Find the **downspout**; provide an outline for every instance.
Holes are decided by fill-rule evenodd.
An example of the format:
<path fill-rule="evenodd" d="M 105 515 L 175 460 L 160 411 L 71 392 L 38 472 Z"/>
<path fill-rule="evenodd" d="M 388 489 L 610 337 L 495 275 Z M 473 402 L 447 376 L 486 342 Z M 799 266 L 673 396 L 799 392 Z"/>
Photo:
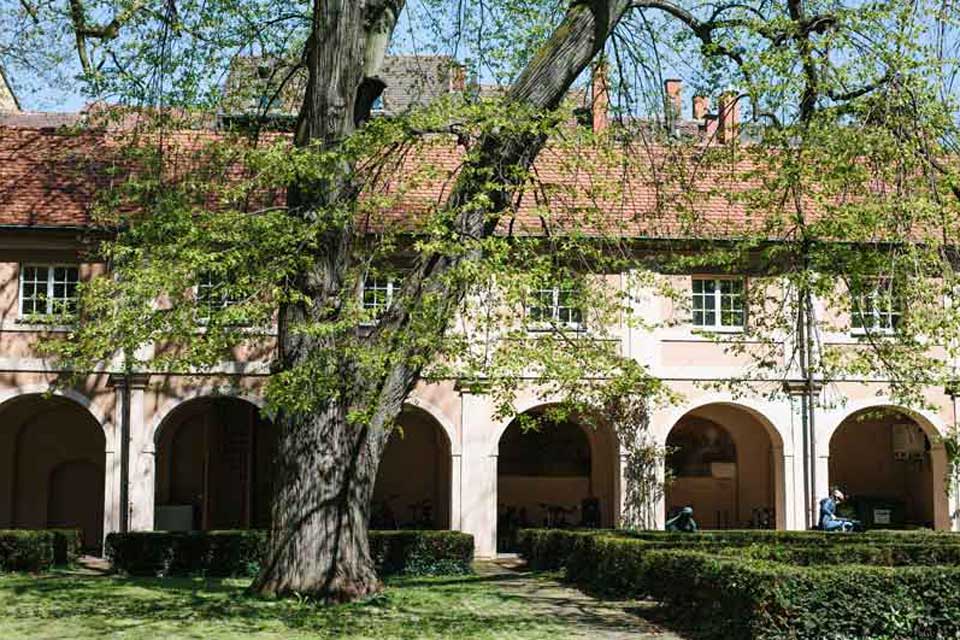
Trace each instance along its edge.
<path fill-rule="evenodd" d="M 801 374 L 805 381 L 801 402 L 802 461 L 803 465 L 803 492 L 805 520 L 805 528 L 809 529 L 812 525 L 812 506 L 811 485 L 810 481 L 812 462 L 810 455 L 810 424 L 812 417 L 809 400 L 810 396 L 810 371 L 807 360 L 809 346 L 806 335 L 809 324 L 805 321 L 806 311 L 807 290 L 805 286 L 798 294 L 797 323 L 798 351 Z"/>
<path fill-rule="evenodd" d="M 816 398 L 816 391 L 813 366 L 814 348 L 813 338 L 814 334 L 814 321 L 813 301 L 808 287 L 805 292 L 805 315 L 806 319 L 805 346 L 807 364 L 805 398 L 806 410 L 808 414 L 807 424 L 809 429 L 809 461 L 810 469 L 807 507 L 808 511 L 808 528 L 816 525 L 816 517 L 815 506 L 817 486 L 817 447 L 815 414 Z"/>
<path fill-rule="evenodd" d="M 129 370 L 128 359 L 124 356 L 124 369 L 121 394 L 121 437 L 120 460 L 120 493 L 119 497 L 120 507 L 120 517 L 119 528 L 121 533 L 129 532 L 129 459 L 131 404 L 130 390 L 131 384 L 131 375 Z"/>

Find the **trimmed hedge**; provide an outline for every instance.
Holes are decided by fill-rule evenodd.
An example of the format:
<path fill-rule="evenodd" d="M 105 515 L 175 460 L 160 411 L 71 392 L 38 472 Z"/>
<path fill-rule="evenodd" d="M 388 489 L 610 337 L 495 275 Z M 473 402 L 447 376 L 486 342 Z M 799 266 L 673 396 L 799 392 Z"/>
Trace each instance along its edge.
<path fill-rule="evenodd" d="M 209 576 L 253 576 L 257 574 L 265 555 L 267 535 L 262 529 L 200 532 L 137 532 L 108 534 L 106 541 L 106 552 L 115 569 L 129 575 L 158 576 L 204 575 Z M 398 574 L 421 575 L 461 574 L 470 572 L 473 555 L 473 536 L 453 531 L 370 531 L 371 555 L 381 576 Z"/>
<path fill-rule="evenodd" d="M 0 530 L 0 571 L 14 571 L 37 572 L 46 570 L 56 565 L 69 565 L 79 557 L 82 544 L 81 534 L 78 530 L 64 529 L 34 530 L 18 529 L 16 530 Z"/>
<path fill-rule="evenodd" d="M 257 530 L 235 531 L 183 532 L 144 532 L 110 533 L 106 539 L 106 555 L 111 561 L 115 570 L 129 575 L 148 576 L 200 575 L 217 576 L 254 576 L 258 571 L 265 551 L 266 532 Z"/>
<path fill-rule="evenodd" d="M 738 559 L 684 551 L 650 551 L 644 559 L 644 572 L 651 595 L 667 605 L 679 619 L 696 622 L 693 629 L 699 637 L 733 640 L 788 638 L 799 640 L 882 638 L 889 640 L 936 640 L 957 637 L 957 622 L 960 618 L 960 567 L 873 567 L 858 565 L 839 565 L 829 569 L 801 567 L 763 561 Z"/>
<path fill-rule="evenodd" d="M 54 535 L 54 564 L 59 565 L 71 565 L 79 558 L 82 553 L 83 546 L 83 539 L 82 532 L 78 529 L 48 529 Z"/>
<path fill-rule="evenodd" d="M 715 551 L 719 555 L 732 555 L 760 560 L 766 560 L 800 566 L 834 565 L 841 564 L 858 564 L 876 566 L 913 566 L 960 565 L 960 544 L 938 544 L 886 542 L 875 543 L 807 546 L 803 545 L 756 545 L 741 547 L 726 547 Z"/>
<path fill-rule="evenodd" d="M 474 541 L 472 535 L 454 531 L 437 531 L 427 530 L 421 531 L 400 530 L 396 531 L 370 531 L 370 551 L 380 575 L 459 575 L 471 573 L 474 553 Z"/>
<path fill-rule="evenodd" d="M 650 532 L 645 535 L 564 530 L 524 530 L 519 537 L 530 566 L 540 569 L 564 569 L 566 578 L 586 590 L 625 597 L 653 597 L 666 605 L 677 621 L 689 626 L 697 637 L 721 640 L 788 638 L 798 640 L 848 640 L 879 637 L 888 640 L 959 638 L 957 627 L 960 610 L 960 536 L 928 533 L 864 535 L 846 535 L 799 532 L 764 532 L 754 536 L 739 531 L 681 535 Z"/>
<path fill-rule="evenodd" d="M 651 531 L 627 531 L 572 529 L 525 529 L 518 532 L 518 544 L 521 554 L 532 568 L 540 570 L 556 570 L 570 566 L 570 555 L 583 539 L 606 538 L 630 541 L 646 545 L 648 549 L 700 549 L 720 553 L 749 553 L 753 557 L 784 561 L 798 564 L 845 563 L 858 562 L 883 565 L 932 564 L 957 564 L 960 551 L 960 535 L 946 532 L 899 532 L 887 531 L 851 534 L 835 533 L 756 530 L 752 531 L 711 531 L 692 534 Z"/>
<path fill-rule="evenodd" d="M 609 535 L 634 539 L 654 541 L 680 541 L 694 538 L 726 543 L 730 546 L 765 543 L 770 544 L 828 544 L 835 545 L 846 544 L 920 542 L 927 544 L 960 544 L 960 533 L 923 530 L 900 531 L 896 530 L 878 530 L 859 533 L 850 533 L 811 531 L 751 530 L 715 530 L 701 531 L 695 534 L 659 531 L 632 531 L 622 530 L 604 532 Z"/>

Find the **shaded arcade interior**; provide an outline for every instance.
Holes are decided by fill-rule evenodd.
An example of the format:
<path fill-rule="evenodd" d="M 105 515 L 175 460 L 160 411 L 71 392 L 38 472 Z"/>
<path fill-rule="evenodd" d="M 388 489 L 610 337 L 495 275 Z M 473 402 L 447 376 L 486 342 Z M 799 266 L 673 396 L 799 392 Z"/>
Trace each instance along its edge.
<path fill-rule="evenodd" d="M 268 528 L 271 519 L 272 465 L 276 444 L 276 430 L 254 405 L 241 399 L 224 397 L 206 397 L 188 401 L 177 407 L 159 427 L 156 444 L 156 503 L 155 526 L 156 530 L 194 530 Z"/>
<path fill-rule="evenodd" d="M 942 483 L 946 467 L 946 455 L 942 447 L 934 446 L 936 439 L 931 427 L 926 426 L 906 413 L 893 408 L 874 408 L 859 411 L 845 419 L 835 431 L 830 441 L 829 483 L 843 489 L 848 498 L 847 504 L 841 506 L 841 512 L 863 521 L 869 528 L 899 528 L 912 527 L 945 528 L 949 522 L 938 522 L 938 512 L 946 515 L 948 496 Z M 938 510 L 937 500 L 943 501 Z"/>
<path fill-rule="evenodd" d="M 778 437 L 772 429 L 750 411 L 737 405 L 717 403 L 697 408 L 683 416 L 672 428 L 666 440 L 667 458 L 667 482 L 665 490 L 666 518 L 670 517 L 687 505 L 693 508 L 695 518 L 701 528 L 710 529 L 782 527 L 777 515 L 778 488 L 776 479 L 782 476 L 780 456 L 776 455 Z"/>
<path fill-rule="evenodd" d="M 424 529 L 446 529 L 450 527 L 451 483 L 451 446 L 445 430 L 429 413 L 419 408 L 406 405 L 391 432 L 379 466 L 371 507 L 371 527 L 377 529 L 419 528 Z"/>
<path fill-rule="evenodd" d="M 83 406 L 69 398 L 31 394 L 14 398 L 0 405 L 0 528 L 76 528 L 82 531 L 84 548 L 97 552 L 102 544 L 104 515 L 105 435 L 96 418 Z"/>
<path fill-rule="evenodd" d="M 497 459 L 498 551 L 513 551 L 515 531 L 525 527 L 614 527 L 617 517 L 616 485 L 619 472 L 618 446 L 612 430 L 606 427 L 592 428 L 573 418 L 556 421 L 541 410 L 528 413 L 530 420 L 516 419 L 510 423 L 500 438 Z"/>

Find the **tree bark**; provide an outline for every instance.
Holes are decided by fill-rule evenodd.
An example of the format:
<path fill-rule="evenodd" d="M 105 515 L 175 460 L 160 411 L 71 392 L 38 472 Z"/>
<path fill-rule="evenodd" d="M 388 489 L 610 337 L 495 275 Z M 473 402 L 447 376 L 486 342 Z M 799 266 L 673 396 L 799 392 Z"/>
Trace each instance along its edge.
<path fill-rule="evenodd" d="M 281 367 L 292 368 L 321 353 L 344 360 L 337 364 L 342 387 L 337 397 L 310 416 L 279 415 L 278 480 L 267 560 L 252 589 L 265 594 L 306 594 L 328 601 L 347 602 L 370 594 L 381 588 L 368 550 L 368 518 L 374 482 L 390 425 L 419 377 L 420 363 L 429 358 L 423 346 L 399 348 L 382 380 L 361 380 L 350 360 L 338 352 L 336 339 L 289 332 L 288 328 L 304 321 L 321 322 L 335 319 L 355 235 L 351 224 L 325 233 L 319 246 L 315 269 L 296 283 L 316 304 L 290 305 L 281 310 L 280 327 Z M 367 49 L 382 41 L 384 27 L 391 30 L 401 3 L 389 1 L 315 0 L 312 32 L 305 54 L 309 76 L 294 142 L 301 146 L 318 142 L 331 148 L 347 137 L 369 112 L 371 62 L 378 54 Z M 573 3 L 559 28 L 535 56 L 509 92 L 508 101 L 540 113 L 557 108 L 572 83 L 595 56 L 631 2 L 591 0 Z M 442 277 L 463 260 L 479 259 L 479 253 L 463 256 L 427 255 L 407 280 L 400 301 L 369 338 L 378 341 L 387 329 L 404 329 L 423 297 L 437 298 L 449 321 L 466 291 L 447 288 Z M 494 232 L 498 214 L 506 209 L 519 184 L 508 182 L 489 195 L 491 204 L 485 211 L 458 206 L 490 188 L 468 167 L 458 180 L 446 205 L 457 214 L 452 222 L 457 232 L 476 239 Z M 481 140 L 482 151 L 473 167 L 530 167 L 546 140 L 542 136 L 493 133 Z M 292 209 L 308 217 L 325 205 L 349 203 L 358 194 L 345 169 L 343 179 L 293 187 L 287 197 Z M 346 420 L 350 400 L 373 395 L 376 399 L 370 423 L 360 428 Z M 393 11 L 372 19 L 370 11 Z"/>

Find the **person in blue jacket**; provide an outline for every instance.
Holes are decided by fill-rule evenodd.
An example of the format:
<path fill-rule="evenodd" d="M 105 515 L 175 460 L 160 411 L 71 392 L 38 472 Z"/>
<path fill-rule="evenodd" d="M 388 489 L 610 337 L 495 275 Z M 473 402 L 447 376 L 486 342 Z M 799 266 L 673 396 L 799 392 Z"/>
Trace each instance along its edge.
<path fill-rule="evenodd" d="M 854 528 L 854 522 L 848 519 L 838 517 L 836 514 L 837 505 L 845 500 L 844 494 L 837 488 L 833 488 L 830 496 L 821 500 L 820 505 L 819 528 L 823 531 L 852 531 Z"/>

